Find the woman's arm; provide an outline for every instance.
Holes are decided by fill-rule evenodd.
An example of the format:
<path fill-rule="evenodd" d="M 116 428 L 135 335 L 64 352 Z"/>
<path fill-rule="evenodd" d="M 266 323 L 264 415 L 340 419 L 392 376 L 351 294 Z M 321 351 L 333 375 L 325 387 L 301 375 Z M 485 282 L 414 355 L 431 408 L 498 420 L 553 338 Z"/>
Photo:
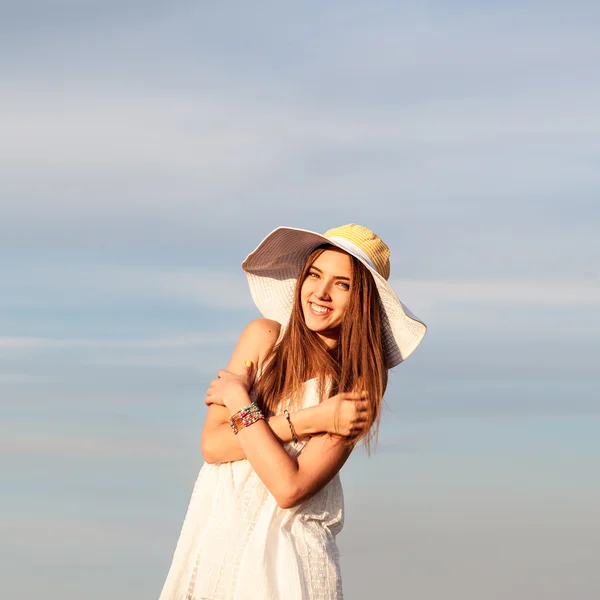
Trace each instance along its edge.
<path fill-rule="evenodd" d="M 312 436 L 319 433 L 330 433 L 337 436 L 347 436 L 361 434 L 367 422 L 365 416 L 366 401 L 359 394 L 349 393 L 342 393 L 322 401 L 319 405 L 299 410 L 290 414 L 297 437 Z M 206 401 L 212 401 L 208 408 L 201 440 L 201 447 L 204 460 L 209 463 L 231 462 L 248 458 L 237 436 L 232 433 L 229 423 L 230 412 L 222 403 L 222 399 L 215 401 L 216 395 L 212 394 Z M 247 372 L 246 361 L 251 360 L 261 368 L 264 359 L 278 338 L 281 324 L 271 320 L 260 318 L 249 323 L 242 333 L 226 370 L 246 377 Z M 292 440 L 292 434 L 285 416 L 272 416 L 266 422 L 280 445 Z"/>
<path fill-rule="evenodd" d="M 269 426 L 263 419 L 240 430 L 237 435 L 246 457 L 259 477 L 274 497 L 280 508 L 291 508 L 307 500 L 324 487 L 342 467 L 353 449 L 353 445 L 348 443 L 342 438 L 325 434 L 316 436 L 310 439 L 297 459 L 292 459 L 282 447 Z M 218 380 L 212 382 L 212 386 L 222 395 L 231 416 L 251 402 L 242 377 L 227 371 L 220 371 Z"/>
<path fill-rule="evenodd" d="M 201 445 L 202 453 L 205 461 L 212 464 L 241 460 L 247 458 L 237 436 L 232 433 L 229 423 L 229 413 L 226 407 L 215 404 L 211 404 L 208 409 L 203 431 Z M 318 425 L 323 413 L 318 411 L 318 407 L 311 407 L 289 414 L 298 437 L 310 436 L 323 431 L 327 428 Z M 267 419 L 268 425 L 280 444 L 292 441 L 292 435 L 288 422 L 284 416 L 278 415 Z"/>
<path fill-rule="evenodd" d="M 264 359 L 277 340 L 280 330 L 280 324 L 271 320 L 260 318 L 252 321 L 245 327 L 238 341 L 227 367 L 228 371 L 241 375 L 247 375 L 246 361 L 251 360 L 259 369 Z M 201 448 L 203 456 L 206 462 L 211 463 L 229 462 L 246 458 L 239 443 L 235 440 L 228 423 L 229 415 L 224 407 L 211 404 L 208 409 L 201 438 Z M 279 426 L 278 433 L 285 435 Z"/>
<path fill-rule="evenodd" d="M 348 444 L 344 439 L 324 434 L 312 437 L 296 460 L 291 458 L 287 453 L 275 440 L 268 426 L 262 420 L 237 432 L 238 436 L 248 459 L 256 473 L 271 493 L 281 508 L 291 508 L 309 499 L 324 487 L 339 471 L 346 461 L 353 449 L 353 445 Z"/>
<path fill-rule="evenodd" d="M 310 498 L 327 484 L 341 468 L 354 448 L 343 437 L 325 434 L 312 437 L 296 459 L 292 459 L 283 448 L 270 426 L 263 419 L 240 430 L 237 435 L 229 434 L 236 437 L 244 454 L 257 474 L 282 508 L 290 508 Z M 227 409 L 229 417 L 250 404 L 248 375 L 250 371 L 246 364 L 249 359 L 259 365 L 278 335 L 268 321 L 260 319 L 246 327 L 237 345 L 230 363 L 235 371 L 224 370 L 218 372 L 218 379 L 212 381 L 207 395 L 218 399 Z M 358 393 L 347 393 L 349 397 L 361 397 Z"/>

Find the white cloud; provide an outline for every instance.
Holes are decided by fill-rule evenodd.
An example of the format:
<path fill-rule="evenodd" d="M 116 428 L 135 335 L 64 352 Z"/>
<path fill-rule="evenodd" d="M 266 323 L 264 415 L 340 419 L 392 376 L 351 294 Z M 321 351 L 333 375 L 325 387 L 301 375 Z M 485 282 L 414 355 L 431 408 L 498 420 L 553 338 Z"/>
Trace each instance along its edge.
<path fill-rule="evenodd" d="M 253 306 L 245 276 L 241 271 L 234 273 L 224 271 L 177 268 L 116 268 L 112 269 L 102 269 L 88 273 L 92 287 L 107 293 L 114 293 L 118 295 L 144 298 L 164 298 L 174 302 L 225 309 L 247 309 Z"/>
<path fill-rule="evenodd" d="M 253 304 L 244 272 L 240 269 L 236 271 L 179 267 L 156 267 L 59 264 L 54 265 L 41 262 L 10 271 L 3 282 L 6 287 L 5 299 L 14 293 L 14 302 L 35 306 L 37 297 L 41 306 L 52 300 L 54 294 L 59 304 L 63 297 L 87 295 L 93 307 L 95 297 L 100 303 L 138 300 L 141 307 L 159 298 L 174 303 L 226 309 L 250 310 Z M 596 272 L 591 264 L 588 277 L 492 277 L 458 278 L 448 281 L 424 274 L 420 277 L 391 277 L 390 284 L 406 304 L 434 308 L 452 304 L 467 307 L 509 307 L 526 309 L 530 307 L 567 308 L 591 308 L 600 304 L 600 271 Z M 203 337 L 191 335 L 167 340 L 158 340 L 156 344 L 201 344 Z M 39 297 L 42 290 L 46 293 L 44 298 Z"/>
<path fill-rule="evenodd" d="M 137 89 L 122 83 L 120 88 L 79 81 L 56 84 L 24 83 L 18 88 L 5 87 L 0 103 L 0 124 L 4 133 L 0 153 L 3 164 L 24 175 L 26 169 L 36 168 L 43 174 L 56 174 L 58 169 L 85 176 L 112 171 L 115 179 L 124 167 L 146 170 L 150 176 L 172 173 L 188 176 L 198 184 L 225 185 L 232 183 L 232 172 L 240 180 L 262 169 L 271 172 L 303 152 L 311 150 L 376 148 L 380 149 L 419 148 L 427 144 L 429 152 L 435 152 L 437 144 L 453 144 L 455 150 L 491 141 L 532 141 L 550 136 L 581 134 L 594 148 L 593 133 L 600 131 L 600 120 L 594 118 L 594 96 L 600 93 L 582 95 L 576 90 L 560 90 L 560 103 L 541 102 L 547 91 L 531 88 L 507 92 L 511 100 L 493 95 L 484 102 L 479 98 L 445 98 L 404 106 L 386 106 L 357 118 L 354 109 L 327 103 L 318 106 L 266 104 L 262 100 L 241 106 L 231 101 L 238 91 L 233 83 L 229 89 L 189 96 L 172 92 Z M 544 156 L 527 156 L 528 165 Z M 123 201 L 107 198 L 115 206 Z M 522 148 L 514 147 L 516 154 L 522 154 Z M 41 106 L 38 97 L 45 98 Z"/>
<path fill-rule="evenodd" d="M 177 267 L 131 267 L 79 265 L 70 263 L 54 264 L 42 261 L 34 263 L 27 263 L 17 268 L 7 268 L 4 283 L 6 290 L 0 298 L 0 305 L 16 308 L 71 307 L 80 310 L 82 306 L 91 309 L 137 302 L 140 311 L 147 310 L 157 301 L 181 305 L 237 310 L 251 309 L 253 305 L 245 275 L 241 269 L 235 272 L 224 270 Z M 177 338 L 174 343 L 186 342 L 199 343 L 201 339 L 193 338 Z"/>
<path fill-rule="evenodd" d="M 499 280 L 454 281 L 450 282 L 398 279 L 392 279 L 391 284 L 403 298 L 401 292 L 405 288 L 416 306 L 433 311 L 451 305 L 452 311 L 482 308 L 509 308 L 526 310 L 530 308 L 592 308 L 600 305 L 600 280 L 545 279 L 521 281 Z"/>
<path fill-rule="evenodd" d="M 168 436 L 162 439 L 153 430 L 151 440 L 142 438 L 132 438 L 131 434 L 123 438 L 112 436 L 102 436 L 88 432 L 84 435 L 64 434 L 46 432 L 42 433 L 17 432 L 4 430 L 0 439 L 0 450 L 7 455 L 23 455 L 65 457 L 71 457 L 95 459 L 118 459 L 137 460 L 165 459 L 170 458 L 175 460 L 182 449 L 174 444 L 176 440 Z"/>
<path fill-rule="evenodd" d="M 535 45 L 523 38 L 510 51 L 499 77 L 492 72 L 480 88 L 469 78 L 457 94 L 452 82 L 441 79 L 435 91 L 412 72 L 415 95 L 408 94 L 391 63 L 375 75 L 370 71 L 389 40 L 377 45 L 379 25 L 374 27 L 372 55 L 356 74 L 345 70 L 342 84 L 355 85 L 361 74 L 383 91 L 373 102 L 352 102 L 353 94 L 324 96 L 313 102 L 305 91 L 292 101 L 274 93 L 272 74 L 262 72 L 251 88 L 246 77 L 223 77 L 224 65 L 211 63 L 206 85 L 159 85 L 164 80 L 125 80 L 115 64 L 99 75 L 58 78 L 36 75 L 8 78 L 0 98 L 0 152 L 3 216 L 0 234 L 3 243 L 46 247 L 114 244 L 121 248 L 169 247 L 205 248 L 228 233 L 228 245 L 249 238 L 251 230 L 267 232 L 273 225 L 344 219 L 379 223 L 390 231 L 418 225 L 434 255 L 446 252 L 435 233 L 450 222 L 477 247 L 483 260 L 494 252 L 488 241 L 496 239 L 500 221 L 514 239 L 525 222 L 536 227 L 525 240 L 514 240 L 514 261 L 535 243 L 533 251 L 565 271 L 577 252 L 577 241 L 585 252 L 592 251 L 592 233 L 563 235 L 564 251 L 553 244 L 569 224 L 585 229 L 599 219 L 594 199 L 600 183 L 596 161 L 600 123 L 596 113 L 600 89 L 591 79 L 579 85 L 561 84 L 568 73 L 554 69 L 555 52 L 547 45 L 539 58 L 550 69 L 533 85 L 513 84 L 508 68 L 522 46 L 536 55 Z M 416 73 L 422 63 L 433 69 L 432 76 L 446 68 L 445 60 L 459 64 L 467 52 L 482 69 L 489 54 L 497 68 L 507 41 L 499 34 L 486 46 L 477 35 L 473 41 L 483 52 L 474 52 L 467 42 L 451 47 L 438 60 L 430 49 L 409 58 Z M 585 54 L 585 45 L 568 50 L 568 65 L 582 56 L 593 62 L 599 58 Z M 342 54 L 328 57 L 330 68 L 353 61 Z M 448 257 L 455 257 L 460 246 L 448 247 Z M 483 229 L 490 237 L 483 240 L 477 233 Z"/>
<path fill-rule="evenodd" d="M 21 173 L 30 168 L 40 169 L 40 174 L 56 174 L 58 168 L 83 177 L 112 170 L 116 178 L 123 167 L 143 169 L 152 173 L 152 167 L 160 168 L 161 172 L 194 175 L 200 180 L 223 182 L 230 169 L 241 175 L 247 170 L 253 170 L 275 158 L 275 149 L 267 144 L 268 138 L 263 138 L 260 146 L 255 143 L 259 128 L 244 119 L 248 115 L 242 114 L 231 122 L 231 114 L 218 98 L 204 97 L 190 99 L 165 92 L 148 94 L 142 90 L 110 89 L 100 86 L 96 89 L 86 90 L 79 81 L 79 85 L 67 85 L 19 90 L 5 90 L 0 103 L 0 107 L 12 115 L 0 117 L 4 132 L 0 158 L 4 165 L 16 169 Z M 40 96 L 44 98 L 43 106 L 37 101 Z"/>
<path fill-rule="evenodd" d="M 0 373 L 0 385 L 5 384 L 26 384 L 31 383 L 35 384 L 40 383 L 57 383 L 60 381 L 55 378 L 27 373 Z M 0 338 L 0 349 L 3 348 L 2 342 L 2 338 Z"/>
<path fill-rule="evenodd" d="M 104 519 L 8 514 L 0 526 L 11 566 L 8 587 L 18 597 L 26 580 L 39 596 L 81 597 L 81 583 L 64 567 L 87 563 L 119 565 L 172 543 L 149 532 L 160 519 L 114 524 L 115 515 L 139 514 L 147 493 L 139 479 L 114 475 L 129 461 L 146 465 L 174 499 L 173 470 L 182 468 L 182 454 L 162 440 L 132 438 L 131 424 L 151 410 L 172 440 L 182 440 L 175 421 L 176 403 L 194 393 L 198 377 L 160 367 L 196 367 L 214 344 L 230 344 L 226 334 L 170 335 L 171 321 L 143 323 L 139 335 L 107 340 L 106 317 L 121 327 L 128 317 L 120 310 L 133 300 L 140 313 L 155 301 L 159 309 L 199 306 L 243 311 L 253 306 L 243 277 L 199 269 L 78 267 L 64 263 L 89 260 L 81 249 L 99 249 L 123 264 L 133 253 L 147 263 L 210 265 L 225 232 L 232 256 L 279 223 L 318 228 L 330 221 L 371 223 L 405 260 L 393 283 L 403 301 L 431 326 L 431 339 L 407 366 L 408 390 L 398 378 L 398 397 L 432 412 L 480 413 L 484 404 L 515 414 L 577 411 L 596 402 L 598 274 L 598 82 L 597 5 L 461 4 L 386 3 L 384 11 L 357 4 L 275 4 L 180 3 L 167 9 L 155 2 L 33 1 L 10 8 L 0 40 L 4 56 L 0 101 L 0 243 L 28 255 L 43 247 L 48 269 L 20 269 L 17 253 L 2 251 L 0 351 L 11 359 L 0 380 L 17 391 L 8 395 L 12 414 L 42 414 L 86 428 L 91 412 L 112 423 L 124 412 L 132 420 L 118 421 L 126 437 L 0 431 L 1 455 L 19 454 L 23 467 L 40 460 L 39 494 L 30 494 L 19 469 L 12 471 L 12 499 L 41 498 L 47 509 L 76 510 L 97 500 Z M 480 549 L 490 545 L 490 500 L 499 489 L 541 490 L 525 456 L 522 477 L 496 480 L 509 469 L 514 437 L 508 429 L 499 463 L 478 473 L 465 472 L 473 443 L 442 473 L 476 518 L 466 536 L 452 507 L 432 500 L 423 519 L 390 528 L 390 513 L 346 538 L 349 589 L 372 593 L 363 577 L 365 536 L 393 551 L 371 559 L 381 595 L 393 596 L 395 566 L 405 564 L 407 590 L 435 597 L 458 588 L 476 573 L 467 597 L 509 597 L 517 586 L 523 597 L 568 597 L 574 588 L 593 596 L 598 587 L 591 538 L 577 529 L 564 545 L 566 496 L 536 519 L 522 508 L 548 506 L 541 492 L 508 499 L 508 511 L 496 513 L 508 535 L 492 537 L 494 562 Z M 117 588 L 133 598 L 169 563 L 166 551 L 136 579 L 127 568 L 106 583 L 88 576 L 85 594 L 105 599 Z M 109 468 L 81 481 L 69 473 L 74 489 L 50 489 L 65 478 L 57 465 L 79 459 Z M 569 333 L 560 343 L 495 343 L 516 333 L 548 339 Z M 418 485 L 403 487 L 438 499 L 424 483 L 422 463 L 410 460 Z M 152 366 L 144 375 L 102 372 L 102 365 Z M 391 492 L 390 506 L 404 498 L 408 509 L 422 507 L 422 499 Z M 393 552 L 402 536 L 409 535 L 409 561 Z M 490 580 L 502 581 L 507 564 L 518 576 L 490 591 Z M 43 370 L 60 374 L 62 389 L 46 385 Z M 581 485 L 561 486 L 557 490 L 573 490 L 573 506 L 580 508 Z M 461 326 L 465 332 L 454 345 L 444 333 Z M 465 382 L 488 378 L 465 399 Z M 564 428 L 563 420 L 547 432 L 549 445 Z M 432 561 L 442 566 L 440 580 L 428 576 Z M 77 251 L 65 259 L 50 256 L 57 248 Z M 430 533 L 431 516 L 449 544 Z M 31 576 L 31 559 L 49 568 Z M 577 524 L 594 514 L 590 500 Z M 472 494 L 474 482 L 491 493 Z M 49 350 L 40 361 L 35 350 Z"/>
<path fill-rule="evenodd" d="M 232 334 L 228 333 L 224 334 L 213 334 L 183 335 L 152 339 L 110 339 L 70 339 L 43 337 L 0 337 L 0 349 L 24 350 L 31 349 L 64 348 L 109 348 L 125 350 L 132 349 L 162 350 L 166 349 L 231 345 Z"/>
<path fill-rule="evenodd" d="M 72 565 L 83 563 L 89 564 L 90 556 L 86 554 L 86 559 L 83 559 L 81 549 L 87 546 L 97 561 L 107 560 L 120 551 L 134 553 L 138 553 L 143 546 L 151 547 L 164 542 L 154 528 L 130 523 L 125 527 L 118 523 L 113 522 L 107 517 L 100 519 L 80 509 L 72 518 L 43 514 L 29 515 L 25 518 L 14 517 L 0 520 L 0 531 L 4 540 L 11 540 L 11 550 L 47 564 L 56 561 L 68 562 Z M 65 497 L 64 502 L 69 503 Z"/>

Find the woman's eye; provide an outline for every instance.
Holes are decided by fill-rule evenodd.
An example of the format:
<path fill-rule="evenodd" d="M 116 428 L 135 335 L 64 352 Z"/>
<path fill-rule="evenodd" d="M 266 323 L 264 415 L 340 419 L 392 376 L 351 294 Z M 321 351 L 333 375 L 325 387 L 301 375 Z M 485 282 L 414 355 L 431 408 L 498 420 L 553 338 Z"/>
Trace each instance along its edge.
<path fill-rule="evenodd" d="M 346 283 L 342 282 L 339 282 L 339 284 L 343 289 L 348 290 L 350 289 L 350 285 Z"/>
<path fill-rule="evenodd" d="M 318 278 L 318 274 L 315 272 L 310 272 L 309 274 L 309 278 L 310 277 Z"/>

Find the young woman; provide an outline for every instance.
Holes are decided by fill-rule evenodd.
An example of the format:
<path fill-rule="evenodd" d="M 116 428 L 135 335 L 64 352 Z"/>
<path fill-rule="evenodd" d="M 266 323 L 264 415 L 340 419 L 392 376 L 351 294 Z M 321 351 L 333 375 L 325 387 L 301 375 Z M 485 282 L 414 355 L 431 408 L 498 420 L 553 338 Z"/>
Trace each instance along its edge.
<path fill-rule="evenodd" d="M 338 473 L 360 438 L 368 445 L 376 434 L 388 370 L 406 359 L 423 339 L 427 328 L 399 300 L 387 281 L 390 270 L 388 248 L 377 235 L 362 226 L 352 224 L 330 230 L 323 235 L 300 229 L 277 228 L 243 262 L 253 298 L 264 318 L 251 322 L 242 333 L 229 364 L 210 385 L 205 401 L 209 406 L 202 437 L 202 449 L 205 461 L 197 480 L 160 600 L 342 600 L 342 589 L 336 537 L 343 524 L 343 495 Z"/>

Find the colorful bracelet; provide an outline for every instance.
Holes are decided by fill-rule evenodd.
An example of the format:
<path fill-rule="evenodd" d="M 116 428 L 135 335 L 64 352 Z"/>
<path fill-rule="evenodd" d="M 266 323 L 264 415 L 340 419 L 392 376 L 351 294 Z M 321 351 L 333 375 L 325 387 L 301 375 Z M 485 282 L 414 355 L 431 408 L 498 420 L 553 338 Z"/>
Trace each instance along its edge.
<path fill-rule="evenodd" d="M 240 429 L 247 427 L 260 420 L 264 419 L 264 415 L 255 401 L 250 404 L 233 415 L 229 419 L 229 423 L 234 434 L 238 433 Z"/>
<path fill-rule="evenodd" d="M 298 442 L 298 439 L 295 430 L 291 421 L 290 415 L 287 409 L 285 409 L 284 412 L 285 417 L 288 422 L 292 436 L 292 440 L 295 442 Z"/>

